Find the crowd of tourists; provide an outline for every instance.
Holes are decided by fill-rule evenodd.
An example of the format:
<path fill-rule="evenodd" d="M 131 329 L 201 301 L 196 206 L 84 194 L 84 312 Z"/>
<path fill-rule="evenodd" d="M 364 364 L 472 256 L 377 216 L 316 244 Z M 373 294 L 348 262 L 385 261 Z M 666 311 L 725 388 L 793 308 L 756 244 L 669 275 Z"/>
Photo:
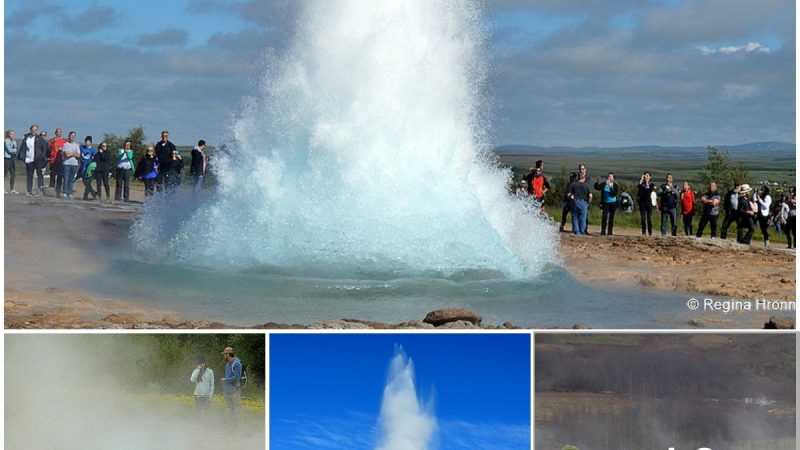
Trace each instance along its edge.
<path fill-rule="evenodd" d="M 92 136 L 85 136 L 82 145 L 77 142 L 77 132 L 71 131 L 64 138 L 61 128 L 56 128 L 53 137 L 48 140 L 46 131 L 39 132 L 39 125 L 33 124 L 18 144 L 14 130 L 5 130 L 4 165 L 4 175 L 9 177 L 9 189 L 6 194 L 16 194 L 16 161 L 23 161 L 26 173 L 26 196 L 45 195 L 45 172 L 49 177 L 49 186 L 59 198 L 74 199 L 75 193 L 74 183 L 81 179 L 84 187 L 82 200 L 102 199 L 103 195 L 110 201 L 109 176 L 113 174 L 115 182 L 114 201 L 129 202 L 131 178 L 141 180 L 145 187 L 145 196 L 152 196 L 156 192 L 167 191 L 181 186 L 184 163 L 181 154 L 169 139 L 169 131 L 161 132 L 161 140 L 147 148 L 145 154 L 136 162 L 131 140 L 125 140 L 120 149 L 109 149 L 107 142 L 101 142 L 95 149 Z M 201 188 L 208 166 L 208 159 L 205 152 L 206 142 L 200 139 L 191 152 L 190 173 L 195 193 Z M 34 174 L 37 184 L 34 190 Z"/>
<path fill-rule="evenodd" d="M 571 172 L 563 191 L 560 230 L 565 231 L 568 216 L 571 216 L 572 232 L 576 235 L 588 235 L 589 208 L 596 191 L 600 197 L 601 220 L 600 236 L 613 235 L 616 210 L 632 215 L 638 208 L 642 236 L 653 236 L 653 213 L 660 215 L 660 235 L 678 236 L 678 227 L 682 226 L 683 234 L 701 239 L 708 228 L 711 239 L 727 239 L 731 226 L 736 225 L 736 241 L 749 246 L 758 226 L 766 248 L 770 244 L 770 227 L 780 234 L 785 234 L 789 248 L 796 248 L 796 197 L 795 186 L 773 199 L 768 184 L 756 188 L 736 180 L 723 195 L 717 182 L 711 181 L 706 192 L 696 192 L 688 181 L 679 188 L 670 172 L 666 174 L 663 183 L 657 185 L 649 171 L 643 172 L 636 187 L 635 198 L 617 183 L 615 173 L 608 173 L 605 179 L 597 177 L 594 183 L 590 182 L 585 164 L 579 164 L 577 172 Z M 532 197 L 535 205 L 543 207 L 547 193 L 552 188 L 544 174 L 544 162 L 540 160 L 523 176 L 522 188 L 524 195 Z M 694 220 L 698 215 L 699 220 L 695 229 Z"/>

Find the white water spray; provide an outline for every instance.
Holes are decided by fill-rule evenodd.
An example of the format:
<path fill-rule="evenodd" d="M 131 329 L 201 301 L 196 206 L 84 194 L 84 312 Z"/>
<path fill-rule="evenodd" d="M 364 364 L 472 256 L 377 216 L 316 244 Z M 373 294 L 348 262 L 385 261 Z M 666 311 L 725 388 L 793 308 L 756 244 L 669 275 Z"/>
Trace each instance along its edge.
<path fill-rule="evenodd" d="M 536 275 L 555 256 L 558 238 L 553 228 L 522 199 L 508 195 L 509 171 L 498 168 L 490 155 L 485 111 L 486 35 L 477 3 L 469 0 L 364 2 L 359 0 L 307 1 L 299 17 L 293 47 L 272 64 L 258 94 L 247 100 L 234 127 L 235 140 L 231 157 L 216 158 L 217 191 L 214 200 L 169 232 L 169 242 L 164 246 L 164 224 L 176 221 L 164 218 L 166 208 L 148 208 L 134 227 L 134 239 L 144 253 L 208 266 L 269 267 L 318 273 L 436 273 L 447 276 L 468 271 L 490 271 L 513 277 Z"/>
<path fill-rule="evenodd" d="M 428 449 L 433 439 L 437 426 L 436 420 L 433 415 L 431 406 L 422 404 L 417 396 L 414 379 L 414 369 L 412 361 L 404 354 L 402 347 L 397 346 L 395 350 L 395 354 L 390 363 L 388 380 L 383 393 L 380 418 L 380 423 L 382 434 L 381 443 L 377 446 L 377 450 L 423 450 Z"/>

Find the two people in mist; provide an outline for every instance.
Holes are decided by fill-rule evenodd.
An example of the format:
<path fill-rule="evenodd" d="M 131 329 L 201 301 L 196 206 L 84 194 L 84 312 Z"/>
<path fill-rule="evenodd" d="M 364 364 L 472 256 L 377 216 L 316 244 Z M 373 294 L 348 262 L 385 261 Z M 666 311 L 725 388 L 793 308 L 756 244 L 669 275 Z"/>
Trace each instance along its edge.
<path fill-rule="evenodd" d="M 231 347 L 226 347 L 221 354 L 225 360 L 226 364 L 224 376 L 220 378 L 223 388 L 223 396 L 228 410 L 234 420 L 240 403 L 240 393 L 243 381 L 243 366 Z M 214 371 L 209 368 L 203 355 L 198 355 L 197 364 L 190 377 L 190 381 L 195 383 L 194 397 L 197 410 L 202 414 L 206 414 L 210 407 L 215 388 Z"/>

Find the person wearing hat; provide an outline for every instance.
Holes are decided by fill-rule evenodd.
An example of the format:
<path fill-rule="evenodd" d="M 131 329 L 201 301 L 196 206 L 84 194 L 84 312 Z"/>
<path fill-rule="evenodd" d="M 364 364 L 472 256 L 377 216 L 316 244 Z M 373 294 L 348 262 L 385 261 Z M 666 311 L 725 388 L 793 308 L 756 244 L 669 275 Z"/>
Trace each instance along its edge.
<path fill-rule="evenodd" d="M 754 221 L 756 217 L 757 207 L 750 199 L 753 189 L 747 184 L 742 184 L 739 190 L 738 207 L 737 211 L 739 219 L 739 225 L 737 231 L 737 242 L 741 244 L 749 245 L 755 230 L 754 225 Z"/>
<path fill-rule="evenodd" d="M 204 357 L 201 353 L 197 358 L 197 366 L 193 371 L 189 380 L 195 384 L 194 396 L 196 409 L 202 414 L 206 413 L 210 407 L 215 388 L 214 383 L 214 374 L 212 369 L 208 368 Z"/>
<path fill-rule="evenodd" d="M 242 364 L 238 357 L 236 357 L 231 347 L 226 347 L 222 353 L 226 362 L 225 373 L 221 379 L 223 386 L 223 397 L 226 403 L 227 408 L 235 423 L 237 409 L 239 408 L 240 396 L 240 383 L 242 375 Z"/>

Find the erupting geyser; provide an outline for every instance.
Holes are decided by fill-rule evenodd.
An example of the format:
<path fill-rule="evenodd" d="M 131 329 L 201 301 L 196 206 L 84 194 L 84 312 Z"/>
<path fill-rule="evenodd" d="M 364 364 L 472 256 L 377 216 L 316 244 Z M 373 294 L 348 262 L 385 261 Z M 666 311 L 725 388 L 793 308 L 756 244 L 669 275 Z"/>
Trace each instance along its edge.
<path fill-rule="evenodd" d="M 414 369 L 413 364 L 403 351 L 402 347 L 396 346 L 394 356 L 390 363 L 388 379 L 383 394 L 380 417 L 380 422 L 382 437 L 381 443 L 377 446 L 377 450 L 423 450 L 428 449 L 432 441 L 437 427 L 436 420 L 429 407 L 421 403 L 417 396 L 414 379 Z"/>
<path fill-rule="evenodd" d="M 275 268 L 318 273 L 438 273 L 445 276 L 471 271 L 497 272 L 511 278 L 537 274 L 555 255 L 558 235 L 527 202 L 508 193 L 509 171 L 498 168 L 490 154 L 484 92 L 486 76 L 486 32 L 481 23 L 480 7 L 473 1 L 400 1 L 370 2 L 342 0 L 306 2 L 299 16 L 293 43 L 282 57 L 272 62 L 258 94 L 247 100 L 235 127 L 230 156 L 216 156 L 215 172 L 218 182 L 216 195 L 187 219 L 169 220 L 164 208 L 149 206 L 135 225 L 135 240 L 145 253 L 201 265 Z"/>

